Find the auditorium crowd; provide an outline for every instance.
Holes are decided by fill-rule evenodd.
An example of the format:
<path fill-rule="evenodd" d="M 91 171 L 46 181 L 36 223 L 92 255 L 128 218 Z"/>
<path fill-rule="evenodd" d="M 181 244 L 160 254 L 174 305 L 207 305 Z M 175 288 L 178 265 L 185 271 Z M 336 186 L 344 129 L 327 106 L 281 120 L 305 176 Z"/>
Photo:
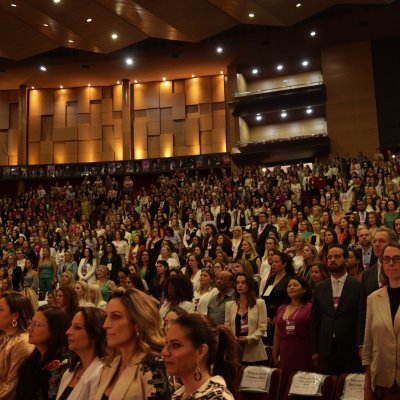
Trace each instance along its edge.
<path fill-rule="evenodd" d="M 194 171 L 177 171 L 170 175 L 160 175 L 154 183 L 139 188 L 129 175 L 119 181 L 114 177 L 86 177 L 77 185 L 55 183 L 50 187 L 32 187 L 18 195 L 4 195 L 0 200 L 0 399 L 34 400 L 45 399 L 236 399 L 240 367 L 246 365 L 273 365 L 282 369 L 283 391 L 293 371 L 314 371 L 329 375 L 366 371 L 365 399 L 400 398 L 400 313 L 400 154 L 385 154 L 377 149 L 373 157 L 336 155 L 327 162 L 301 163 L 283 167 L 211 170 L 207 175 Z"/>

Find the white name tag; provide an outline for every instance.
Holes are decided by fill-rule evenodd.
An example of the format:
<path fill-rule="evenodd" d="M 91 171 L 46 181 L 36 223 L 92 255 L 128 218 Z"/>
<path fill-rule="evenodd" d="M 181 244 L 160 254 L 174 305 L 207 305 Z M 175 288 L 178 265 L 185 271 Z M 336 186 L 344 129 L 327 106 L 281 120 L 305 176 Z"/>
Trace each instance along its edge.
<path fill-rule="evenodd" d="M 350 374 L 346 377 L 344 385 L 343 393 L 341 397 L 342 400 L 364 400 L 364 394 L 365 374 Z"/>
<path fill-rule="evenodd" d="M 289 392 L 289 395 L 314 396 L 322 396 L 321 389 L 323 383 L 327 375 L 318 374 L 310 372 L 298 372 L 293 376 Z"/>
<path fill-rule="evenodd" d="M 265 291 L 264 294 L 264 296 L 268 297 L 271 293 L 274 287 L 273 285 L 269 285 Z"/>
<path fill-rule="evenodd" d="M 241 381 L 239 391 L 250 392 L 269 393 L 271 378 L 272 374 L 275 370 L 275 368 L 271 368 L 259 366 L 249 366 L 244 369 Z"/>

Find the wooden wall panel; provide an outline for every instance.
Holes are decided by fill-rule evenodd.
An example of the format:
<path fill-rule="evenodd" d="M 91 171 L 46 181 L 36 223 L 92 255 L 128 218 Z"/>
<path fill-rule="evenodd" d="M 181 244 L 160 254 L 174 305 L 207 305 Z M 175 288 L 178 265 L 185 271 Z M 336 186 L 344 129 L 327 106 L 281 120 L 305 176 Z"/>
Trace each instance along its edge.
<path fill-rule="evenodd" d="M 89 99 L 91 101 L 101 100 L 103 99 L 103 88 L 101 87 L 88 87 Z M 110 88 L 106 87 L 104 89 L 106 91 Z M 110 97 L 109 95 L 108 97 Z"/>
<path fill-rule="evenodd" d="M 114 85 L 113 88 L 113 111 L 122 111 L 122 107 L 123 91 L 123 85 L 121 84 L 117 85 Z"/>
<path fill-rule="evenodd" d="M 185 122 L 185 144 L 188 146 L 199 146 L 199 123 L 198 119 L 187 119 Z"/>
<path fill-rule="evenodd" d="M 148 137 L 148 157 L 151 158 L 159 158 L 160 156 L 160 137 L 158 136 L 151 136 L 153 137 Z"/>
<path fill-rule="evenodd" d="M 224 75 L 220 75 L 211 77 L 211 101 L 215 103 L 216 102 L 224 102 L 225 100 L 225 79 Z"/>
<path fill-rule="evenodd" d="M 379 135 L 377 117 L 374 81 L 370 42 L 360 42 L 322 49 L 322 69 L 327 91 L 326 114 L 327 127 L 331 145 L 331 152 L 342 154 L 348 151 L 352 157 L 361 151 L 367 156 L 371 156 L 379 145 Z"/>
<path fill-rule="evenodd" d="M 69 127 L 77 127 L 78 124 L 77 119 L 77 102 L 69 102 L 67 103 L 66 112 L 66 126 Z"/>
<path fill-rule="evenodd" d="M 9 127 L 9 112 L 10 108 L 9 103 L 9 92 L 7 91 L 0 91 L 0 129 L 8 129 Z"/>
<path fill-rule="evenodd" d="M 29 164 L 34 165 L 40 164 L 40 142 L 38 141 L 34 142 L 30 142 L 29 145 L 28 160 Z"/>
<path fill-rule="evenodd" d="M 81 87 L 77 89 L 78 112 L 79 113 L 90 113 L 90 98 L 89 87 Z"/>
<path fill-rule="evenodd" d="M 174 121 L 173 129 L 174 139 L 174 144 L 176 147 L 180 146 L 184 146 L 186 145 L 185 134 L 185 121 Z"/>
<path fill-rule="evenodd" d="M 90 125 L 93 126 L 102 126 L 102 106 L 101 102 L 91 102 L 90 105 Z"/>

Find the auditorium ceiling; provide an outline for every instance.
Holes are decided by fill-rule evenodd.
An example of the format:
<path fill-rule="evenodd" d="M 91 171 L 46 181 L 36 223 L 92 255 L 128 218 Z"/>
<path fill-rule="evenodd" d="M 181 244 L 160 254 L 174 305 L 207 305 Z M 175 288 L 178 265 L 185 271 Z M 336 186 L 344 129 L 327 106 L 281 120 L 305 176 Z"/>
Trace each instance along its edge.
<path fill-rule="evenodd" d="M 194 75 L 212 75 L 226 71 L 230 64 L 245 64 L 248 59 L 261 63 L 275 62 L 304 56 L 317 59 L 321 47 L 359 40 L 376 39 L 400 34 L 400 5 L 399 0 L 160 0 L 0 0 L 0 89 L 13 89 L 23 85 L 43 87 L 94 85 L 108 85 L 124 78 L 141 81 L 182 78 Z M 310 37 L 311 30 L 316 32 L 315 37 Z M 127 64 L 128 57 L 132 62 Z"/>

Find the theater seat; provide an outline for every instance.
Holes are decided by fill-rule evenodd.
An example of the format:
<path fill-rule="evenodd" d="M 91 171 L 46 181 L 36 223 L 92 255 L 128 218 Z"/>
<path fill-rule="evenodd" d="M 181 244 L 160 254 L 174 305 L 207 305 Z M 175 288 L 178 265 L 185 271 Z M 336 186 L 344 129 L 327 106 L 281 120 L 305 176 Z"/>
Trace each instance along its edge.
<path fill-rule="evenodd" d="M 271 377 L 270 388 L 269 393 L 254 393 L 250 392 L 238 391 L 238 400 L 278 400 L 280 388 L 282 371 L 279 369 L 277 369 L 272 372 Z M 241 381 L 241 377 L 245 368 L 242 368 L 239 374 L 239 382 Z"/>
<path fill-rule="evenodd" d="M 322 396 L 312 396 L 290 395 L 289 397 L 289 392 L 293 376 L 297 373 L 295 372 L 291 374 L 289 381 L 285 390 L 284 400 L 306 400 L 304 399 L 311 400 L 332 400 L 334 399 L 337 377 L 332 375 L 328 375 L 324 381 L 322 385 L 321 390 Z"/>

